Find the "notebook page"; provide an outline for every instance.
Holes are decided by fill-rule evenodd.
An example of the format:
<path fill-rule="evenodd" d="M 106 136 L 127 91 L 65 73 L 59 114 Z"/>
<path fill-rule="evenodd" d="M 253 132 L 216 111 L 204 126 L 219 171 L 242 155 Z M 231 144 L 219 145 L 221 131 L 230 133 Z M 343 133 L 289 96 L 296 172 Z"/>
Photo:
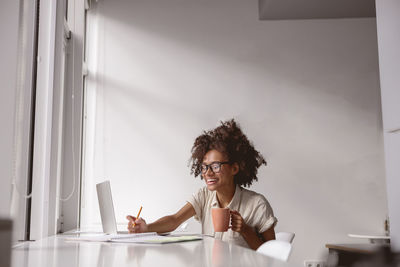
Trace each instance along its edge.
<path fill-rule="evenodd" d="M 171 243 L 182 242 L 189 241 L 200 240 L 203 238 L 200 236 L 165 236 L 155 235 L 151 235 L 149 236 L 144 236 L 133 238 L 112 239 L 111 242 L 126 243 L 135 243 L 156 244 L 162 244 Z"/>
<path fill-rule="evenodd" d="M 121 234 L 103 235 L 105 234 L 97 235 L 92 235 L 82 234 L 78 236 L 65 238 L 65 240 L 70 241 L 83 241 L 104 242 L 108 242 L 114 240 L 127 240 L 131 239 L 145 237 L 158 235 L 157 234 L 156 232 L 149 232 L 147 233 L 127 234 Z"/>

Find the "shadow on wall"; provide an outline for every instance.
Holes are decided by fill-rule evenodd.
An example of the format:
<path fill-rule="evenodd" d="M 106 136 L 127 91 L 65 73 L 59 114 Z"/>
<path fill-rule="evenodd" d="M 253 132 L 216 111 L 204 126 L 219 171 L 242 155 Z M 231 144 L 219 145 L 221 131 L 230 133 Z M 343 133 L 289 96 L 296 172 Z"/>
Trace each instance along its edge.
<path fill-rule="evenodd" d="M 167 60 L 167 64 L 174 64 L 169 60 L 170 50 L 179 53 L 182 58 L 176 58 L 177 61 L 185 62 L 186 57 L 205 57 L 204 61 L 208 64 L 208 60 L 233 67 L 238 72 L 242 71 L 243 79 L 247 74 L 256 79 L 259 74 L 286 84 L 278 89 L 290 91 L 299 87 L 303 90 L 299 96 L 306 94 L 312 98 L 314 91 L 323 92 L 334 97 L 342 97 L 344 102 L 349 102 L 354 108 L 367 109 L 372 105 L 376 106 L 377 87 L 379 87 L 377 49 L 376 36 L 368 33 L 376 30 L 374 19 L 279 21 L 258 21 L 257 16 L 257 3 L 250 4 L 242 1 L 183 1 L 179 0 L 167 1 L 122 1 L 99 2 L 98 13 L 107 19 L 107 30 L 111 37 L 122 42 L 127 39 L 126 46 L 121 47 L 129 55 L 129 48 L 142 48 L 146 53 L 147 64 L 149 68 L 158 60 L 160 65 L 164 65 L 163 60 Z M 175 68 L 164 68 L 165 75 L 174 74 Z M 182 64 L 180 72 L 187 68 L 196 68 L 196 63 L 189 66 Z M 360 90 L 367 96 L 363 99 L 359 97 Z M 118 8 L 119 2 L 125 8 Z M 365 57 L 366 53 L 375 56 Z M 131 37 L 140 37 L 133 41 Z M 155 53 L 149 55 L 148 50 Z M 193 58 L 201 63 L 201 59 Z M 327 77 L 327 73 L 335 73 Z M 367 103 L 364 99 L 371 99 Z M 220 72 L 217 67 L 214 71 Z M 229 75 L 229 79 L 235 78 Z M 371 82 L 375 85 L 370 87 Z"/>

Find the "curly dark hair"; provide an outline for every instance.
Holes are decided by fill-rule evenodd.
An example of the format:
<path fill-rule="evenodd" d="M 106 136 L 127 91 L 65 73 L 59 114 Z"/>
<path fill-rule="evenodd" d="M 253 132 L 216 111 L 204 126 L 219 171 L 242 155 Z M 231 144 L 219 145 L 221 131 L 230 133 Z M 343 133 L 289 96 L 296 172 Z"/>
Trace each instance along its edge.
<path fill-rule="evenodd" d="M 212 130 L 204 131 L 202 135 L 198 136 L 195 141 L 191 150 L 192 155 L 190 159 L 191 167 L 191 173 L 196 177 L 201 174 L 201 167 L 205 154 L 209 151 L 214 149 L 226 155 L 230 163 L 238 163 L 239 169 L 238 173 L 234 176 L 234 183 L 238 185 L 242 185 L 246 187 L 250 186 L 253 182 L 258 180 L 257 175 L 258 168 L 263 164 L 267 164 L 263 156 L 255 149 L 253 145 L 242 131 L 234 119 L 223 122 L 221 120 L 221 125 Z"/>

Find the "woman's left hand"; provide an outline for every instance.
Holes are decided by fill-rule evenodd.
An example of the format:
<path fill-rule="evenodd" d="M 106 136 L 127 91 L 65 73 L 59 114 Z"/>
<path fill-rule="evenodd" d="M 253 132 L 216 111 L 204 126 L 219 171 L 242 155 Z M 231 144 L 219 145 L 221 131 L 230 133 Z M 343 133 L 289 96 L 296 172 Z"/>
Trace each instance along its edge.
<path fill-rule="evenodd" d="M 231 216 L 231 224 L 230 229 L 231 227 L 232 231 L 238 232 L 242 234 L 244 232 L 248 229 L 248 225 L 244 222 L 244 220 L 239 212 L 231 210 L 230 212 Z"/>

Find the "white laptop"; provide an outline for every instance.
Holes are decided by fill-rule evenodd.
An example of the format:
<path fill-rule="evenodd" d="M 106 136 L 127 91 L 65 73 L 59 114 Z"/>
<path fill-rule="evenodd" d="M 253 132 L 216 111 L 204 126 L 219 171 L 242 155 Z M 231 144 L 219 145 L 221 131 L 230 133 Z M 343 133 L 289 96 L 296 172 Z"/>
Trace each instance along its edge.
<path fill-rule="evenodd" d="M 79 236 L 69 237 L 65 240 L 76 241 L 94 241 L 103 242 L 107 241 L 116 242 L 134 242 L 129 239 L 139 237 L 155 235 L 156 236 L 155 232 L 135 234 L 129 234 L 128 231 L 117 231 L 117 226 L 114 209 L 111 190 L 110 184 L 109 180 L 96 185 L 97 194 L 98 198 L 99 206 L 103 231 L 104 232 L 100 236 L 98 233 L 88 232 L 83 232 L 79 231 Z M 141 240 L 135 239 L 137 241 Z"/>
<path fill-rule="evenodd" d="M 96 187 L 102 224 L 104 234 L 98 235 L 90 235 L 90 233 L 81 233 L 82 235 L 75 237 L 70 237 L 65 239 L 72 241 L 97 241 L 101 242 L 108 241 L 112 242 L 145 243 L 152 243 L 150 244 L 158 243 L 160 244 L 165 243 L 178 242 L 203 239 L 197 235 L 189 237 L 186 233 L 181 235 L 185 236 L 185 238 L 174 237 L 177 239 L 165 239 L 164 235 L 169 233 L 164 233 L 163 235 L 159 235 L 155 232 L 150 232 L 133 234 L 129 234 L 128 231 L 117 231 L 117 227 L 112 197 L 111 189 L 109 180 L 95 185 Z M 145 237 L 145 240 L 139 239 Z"/>
<path fill-rule="evenodd" d="M 95 185 L 96 186 L 98 199 L 100 212 L 103 231 L 106 234 L 124 234 L 128 233 L 127 231 L 119 232 L 117 230 L 117 226 L 114 209 L 111 190 L 110 184 L 109 180 Z"/>

